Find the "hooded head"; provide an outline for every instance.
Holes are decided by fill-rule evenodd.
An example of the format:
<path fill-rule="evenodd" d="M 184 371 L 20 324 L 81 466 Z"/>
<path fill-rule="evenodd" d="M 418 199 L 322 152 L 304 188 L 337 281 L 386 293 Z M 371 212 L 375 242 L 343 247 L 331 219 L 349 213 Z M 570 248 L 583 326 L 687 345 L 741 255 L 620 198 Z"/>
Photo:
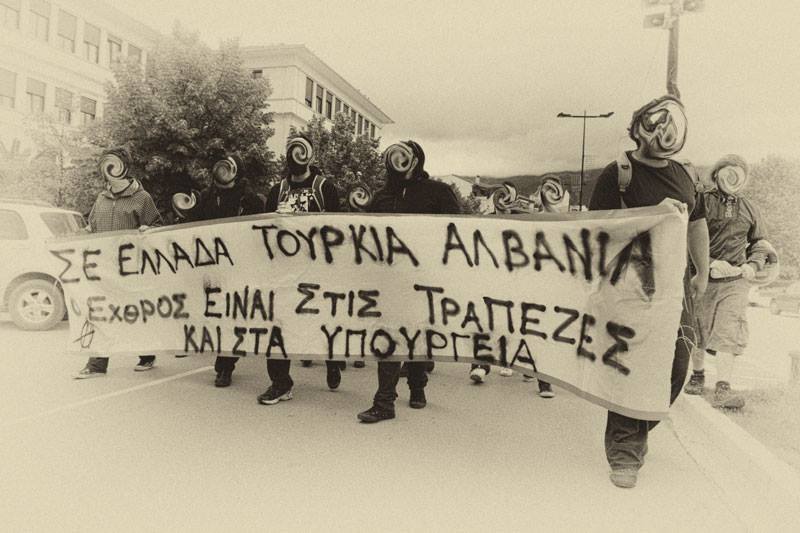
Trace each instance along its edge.
<path fill-rule="evenodd" d="M 425 154 L 421 146 L 417 143 L 411 140 L 407 140 L 389 146 L 385 151 L 383 157 L 389 183 L 397 185 L 403 185 L 412 180 L 424 179 L 429 175 L 424 171 Z"/>
<path fill-rule="evenodd" d="M 242 173 L 243 167 L 243 163 L 241 159 L 238 155 L 232 154 L 216 162 L 212 169 L 213 180 L 215 185 L 222 188 L 229 188 L 233 186 Z"/>
<path fill-rule="evenodd" d="M 105 178 L 107 189 L 114 194 L 120 194 L 130 187 L 133 181 L 128 175 L 132 162 L 131 156 L 128 150 L 123 147 L 115 147 L 106 151 L 101 155 L 99 165 L 101 175 Z"/>
<path fill-rule="evenodd" d="M 740 196 L 748 181 L 749 175 L 749 168 L 747 162 L 740 156 L 734 154 L 730 154 L 723 157 L 714 164 L 711 170 L 711 179 L 715 184 L 718 190 L 727 195 L 736 197 Z"/>
<path fill-rule="evenodd" d="M 644 148 L 645 155 L 654 159 L 665 159 L 676 154 L 683 148 L 687 133 L 687 121 L 682 103 L 675 97 L 667 95 L 651 101 L 634 112 L 629 127 L 629 135 L 637 144 L 639 148 Z"/>
<path fill-rule="evenodd" d="M 308 169 L 314 158 L 314 150 L 313 145 L 309 137 L 302 133 L 298 133 L 291 136 L 287 139 L 286 158 L 288 175 L 298 176 L 303 175 Z"/>

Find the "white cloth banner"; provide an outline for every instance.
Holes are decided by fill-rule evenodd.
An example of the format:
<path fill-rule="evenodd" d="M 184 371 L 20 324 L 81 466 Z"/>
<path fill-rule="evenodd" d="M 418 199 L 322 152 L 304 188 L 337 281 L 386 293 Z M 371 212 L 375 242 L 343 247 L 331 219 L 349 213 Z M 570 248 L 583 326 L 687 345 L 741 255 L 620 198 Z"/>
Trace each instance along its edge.
<path fill-rule="evenodd" d="M 114 232 L 51 241 L 50 249 L 60 275 L 70 316 L 69 353 L 84 355 L 196 354 L 315 359 L 432 360 L 509 365 L 571 390 L 609 409 L 642 419 L 661 419 L 668 410 L 670 374 L 683 297 L 683 277 L 686 266 L 686 217 L 663 206 L 622 211 L 499 217 L 337 214 L 282 215 L 270 214 L 160 228 L 143 232 Z"/>

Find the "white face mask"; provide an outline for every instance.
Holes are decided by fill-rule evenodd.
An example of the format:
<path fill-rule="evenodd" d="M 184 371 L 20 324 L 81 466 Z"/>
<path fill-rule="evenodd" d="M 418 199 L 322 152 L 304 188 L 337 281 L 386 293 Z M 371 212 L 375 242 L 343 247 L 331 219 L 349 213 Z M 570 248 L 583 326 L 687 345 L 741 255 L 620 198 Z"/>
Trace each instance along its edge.
<path fill-rule="evenodd" d="M 743 167 L 731 165 L 725 166 L 717 170 L 715 174 L 715 179 L 718 189 L 725 194 L 732 196 L 739 196 L 746 185 L 748 180 L 748 175 Z"/>
<path fill-rule="evenodd" d="M 237 176 L 238 170 L 236 163 L 232 158 L 228 157 L 215 163 L 212 172 L 215 182 L 222 187 L 227 187 L 232 185 Z"/>
<path fill-rule="evenodd" d="M 129 187 L 131 183 L 130 179 L 126 178 L 128 170 L 127 166 L 120 156 L 114 153 L 109 153 L 102 156 L 100 163 L 100 171 L 107 183 L 108 190 L 115 194 L 121 193 Z"/>
<path fill-rule="evenodd" d="M 647 155 L 654 158 L 661 159 L 669 157 L 676 154 L 683 148 L 687 133 L 687 120 L 682 106 L 673 100 L 667 100 L 652 107 L 642 114 L 636 126 L 635 134 L 647 148 Z"/>
<path fill-rule="evenodd" d="M 417 160 L 410 146 L 405 143 L 397 143 L 388 147 L 384 153 L 384 162 L 390 176 L 401 176 L 407 180 L 412 178 L 417 162 Z"/>

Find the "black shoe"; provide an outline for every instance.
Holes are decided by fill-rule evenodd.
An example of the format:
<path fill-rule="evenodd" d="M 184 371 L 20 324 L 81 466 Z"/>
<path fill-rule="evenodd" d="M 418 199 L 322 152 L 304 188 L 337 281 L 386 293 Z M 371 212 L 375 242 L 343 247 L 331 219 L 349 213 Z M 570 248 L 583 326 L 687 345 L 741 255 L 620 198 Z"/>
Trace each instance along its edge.
<path fill-rule="evenodd" d="M 301 366 L 305 368 L 311 367 L 313 365 L 313 361 L 311 360 L 301 360 Z"/>
<path fill-rule="evenodd" d="M 218 387 L 222 388 L 230 386 L 232 381 L 232 370 L 226 369 L 218 372 L 214 383 L 215 387 Z"/>
<path fill-rule="evenodd" d="M 353 367 L 356 368 L 364 368 L 365 366 L 365 362 L 360 360 L 353 362 Z"/>
<path fill-rule="evenodd" d="M 553 391 L 550 383 L 546 382 L 540 380 L 538 384 L 539 386 L 539 396 L 546 399 L 553 398 L 555 395 L 554 391 Z"/>
<path fill-rule="evenodd" d="M 257 399 L 260 404 L 265 405 L 272 405 L 282 401 L 292 400 L 292 393 L 291 389 L 283 391 L 279 390 L 272 386 L 270 386 L 263 394 L 259 395 Z"/>
<path fill-rule="evenodd" d="M 417 409 L 423 408 L 427 405 L 424 389 L 412 389 L 410 392 L 410 398 L 409 403 L 410 407 Z"/>
<path fill-rule="evenodd" d="M 428 361 L 426 364 L 426 372 L 431 373 L 434 371 L 435 366 L 435 362 L 433 361 Z"/>
<path fill-rule="evenodd" d="M 395 413 L 393 409 L 387 409 L 379 407 L 373 405 L 371 408 L 358 414 L 357 416 L 359 420 L 365 423 L 374 423 L 395 418 Z"/>
<path fill-rule="evenodd" d="M 399 376 L 399 377 L 404 378 L 408 377 L 408 368 L 407 363 L 403 363 L 400 369 Z"/>
<path fill-rule="evenodd" d="M 337 389 L 340 384 L 341 380 L 341 368 L 337 365 L 329 365 L 327 368 L 327 384 L 329 389 L 333 390 Z"/>

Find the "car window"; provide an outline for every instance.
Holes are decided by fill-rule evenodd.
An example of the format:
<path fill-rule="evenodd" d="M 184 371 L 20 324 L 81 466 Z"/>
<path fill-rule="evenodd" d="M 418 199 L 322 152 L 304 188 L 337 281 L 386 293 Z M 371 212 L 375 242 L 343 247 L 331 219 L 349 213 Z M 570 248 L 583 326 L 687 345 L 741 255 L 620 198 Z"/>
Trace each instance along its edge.
<path fill-rule="evenodd" d="M 28 233 L 24 221 L 18 213 L 12 210 L 0 209 L 0 240 L 24 240 L 28 239 Z"/>
<path fill-rule="evenodd" d="M 58 236 L 73 234 L 79 231 L 82 225 L 77 219 L 82 218 L 71 213 L 63 212 L 41 212 L 40 217 L 53 235 Z"/>

